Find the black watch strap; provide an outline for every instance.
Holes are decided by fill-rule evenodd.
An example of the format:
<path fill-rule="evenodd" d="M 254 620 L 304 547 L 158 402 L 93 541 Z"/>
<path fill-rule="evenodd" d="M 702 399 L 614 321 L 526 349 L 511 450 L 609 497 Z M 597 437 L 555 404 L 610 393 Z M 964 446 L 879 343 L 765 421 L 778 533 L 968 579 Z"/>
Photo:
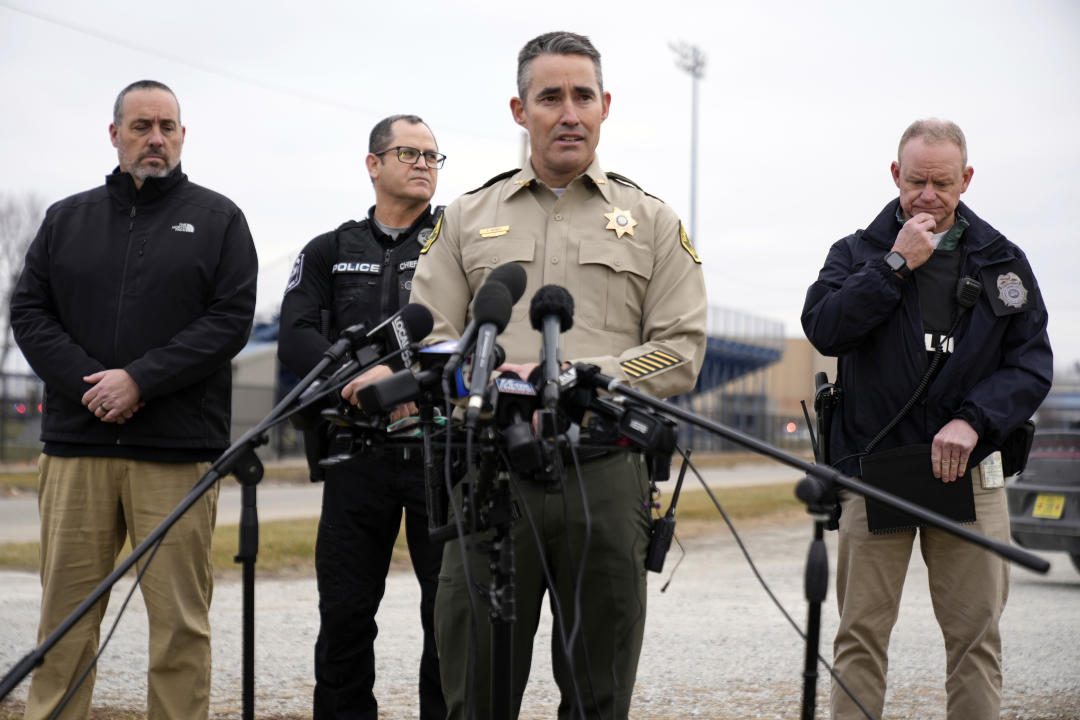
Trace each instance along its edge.
<path fill-rule="evenodd" d="M 905 279 L 909 277 L 912 271 L 907 264 L 906 260 L 902 254 L 896 251 L 891 251 L 884 256 L 884 261 L 888 267 L 902 278 Z"/>

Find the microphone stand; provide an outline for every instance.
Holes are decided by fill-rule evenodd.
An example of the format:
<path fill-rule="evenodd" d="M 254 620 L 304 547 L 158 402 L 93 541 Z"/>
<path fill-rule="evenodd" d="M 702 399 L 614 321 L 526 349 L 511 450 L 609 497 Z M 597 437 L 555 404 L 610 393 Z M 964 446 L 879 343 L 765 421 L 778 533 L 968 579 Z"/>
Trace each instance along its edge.
<path fill-rule="evenodd" d="M 43 663 L 46 655 L 73 626 L 111 590 L 112 586 L 156 544 L 192 505 L 196 503 L 220 478 L 234 473 L 242 486 L 242 506 L 239 530 L 239 548 L 235 561 L 242 564 L 243 593 L 242 720 L 254 720 L 254 569 L 258 547 L 258 524 L 256 504 L 256 487 L 263 475 L 263 467 L 254 449 L 267 442 L 267 431 L 336 389 L 330 386 L 295 408 L 289 407 L 318 377 L 329 366 L 340 361 L 351 348 L 352 341 L 344 339 L 328 349 L 316 365 L 271 411 L 263 420 L 245 433 L 217 459 L 183 500 L 60 624 L 41 644 L 21 659 L 0 681 L 0 700 L 4 699 L 32 670 Z M 401 353 L 400 348 L 374 361 L 371 365 L 383 363 Z"/>
<path fill-rule="evenodd" d="M 500 471 L 500 454 L 494 429 L 489 423 L 477 428 L 480 434 L 477 469 L 472 478 L 462 486 L 460 524 L 449 518 L 435 517 L 446 512 L 446 490 L 433 489 L 430 477 L 428 487 L 429 538 L 436 542 L 452 542 L 467 534 L 492 529 L 492 538 L 475 543 L 478 552 L 487 552 L 490 580 L 487 587 L 477 589 L 488 606 L 488 617 L 491 627 L 490 706 L 492 720 L 508 720 L 513 717 L 512 667 L 513 663 L 513 628 L 516 621 L 516 597 L 514 581 L 514 543 L 512 529 L 520 514 L 514 502 L 508 477 L 500 477 L 500 472 L 512 472 L 510 468 Z M 424 447 L 430 459 L 431 440 L 425 436 Z M 446 452 L 451 452 L 449 441 Z"/>
<path fill-rule="evenodd" d="M 804 658 L 802 720 L 813 720 L 815 715 L 818 657 L 820 641 L 821 607 L 827 595 L 829 572 L 829 561 L 823 533 L 826 528 L 836 529 L 838 499 L 833 484 L 827 480 L 816 497 L 804 501 L 814 522 L 813 538 L 808 551 L 804 579 L 804 592 L 807 602 L 807 625 Z M 824 372 L 818 372 L 815 376 L 814 410 L 818 425 L 818 431 L 815 438 L 804 403 L 803 408 L 810 432 L 816 462 L 821 465 L 829 465 L 832 414 L 840 398 L 840 389 L 830 382 Z M 869 718 L 869 713 L 858 698 L 852 699 Z"/>
<path fill-rule="evenodd" d="M 804 592 L 808 606 L 803 679 L 802 720 L 813 720 L 815 714 L 818 656 L 820 641 L 821 607 L 827 595 L 829 572 L 829 564 L 827 550 L 824 540 L 825 523 L 830 515 L 818 502 L 805 501 L 814 523 L 813 538 L 808 553 L 804 578 Z"/>
<path fill-rule="evenodd" d="M 482 443 L 479 467 L 475 483 L 468 494 L 473 506 L 473 516 L 481 527 L 493 527 L 493 535 L 490 540 L 478 542 L 478 548 L 487 550 L 491 578 L 485 595 L 489 606 L 491 666 L 490 670 L 491 712 L 492 720 L 510 720 L 513 716 L 512 668 L 513 660 L 513 630 L 516 619 L 516 598 L 514 582 L 514 547 L 512 527 L 518 517 L 507 478 L 499 479 L 498 454 L 491 429 L 487 428 L 487 436 Z"/>
<path fill-rule="evenodd" d="M 577 364 L 572 370 L 575 376 L 569 381 L 618 394 L 721 436 L 758 453 L 805 472 L 807 476 L 796 486 L 796 494 L 807 506 L 815 521 L 814 536 L 807 563 L 805 589 L 809 605 L 806 658 L 804 670 L 803 719 L 810 720 L 814 715 L 816 672 L 820 627 L 820 606 L 826 595 L 828 580 L 828 559 L 823 537 L 823 530 L 831 509 L 830 496 L 834 485 L 846 488 L 905 512 L 930 525 L 989 550 L 1005 559 L 1037 572 L 1046 573 L 1050 566 L 1048 561 L 1015 547 L 995 541 L 962 526 L 945 517 L 846 475 L 830 467 L 805 461 L 757 439 L 636 390 L 616 379 L 601 373 L 596 366 Z"/>

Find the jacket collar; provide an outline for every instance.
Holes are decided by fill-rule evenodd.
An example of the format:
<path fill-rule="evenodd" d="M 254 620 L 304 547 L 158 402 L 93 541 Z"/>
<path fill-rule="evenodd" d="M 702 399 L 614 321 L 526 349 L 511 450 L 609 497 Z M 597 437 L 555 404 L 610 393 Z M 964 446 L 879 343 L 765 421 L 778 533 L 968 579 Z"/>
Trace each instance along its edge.
<path fill-rule="evenodd" d="M 374 238 L 381 243 L 391 245 L 414 236 L 423 225 L 430 220 L 431 210 L 430 203 L 417 217 L 411 225 L 395 239 L 390 238 L 389 236 L 382 232 L 375 218 L 375 204 L 369 208 L 367 215 L 368 226 Z"/>
<path fill-rule="evenodd" d="M 140 206 L 153 203 L 167 194 L 180 184 L 186 181 L 187 177 L 182 171 L 179 163 L 176 168 L 165 177 L 150 177 L 143 181 L 142 187 L 137 189 L 133 178 L 129 173 L 121 171 L 119 167 L 115 168 L 112 173 L 106 176 L 106 184 L 109 193 L 118 207 L 125 209 L 136 205 Z"/>
<path fill-rule="evenodd" d="M 598 155 L 594 155 L 593 160 L 583 173 L 571 180 L 568 186 L 580 181 L 596 187 L 607 202 L 611 202 L 608 180 L 600 165 Z M 547 186 L 537 177 L 530 160 L 525 166 L 510 178 L 503 193 L 503 200 L 508 199 L 522 190 L 537 183 Z"/>
<path fill-rule="evenodd" d="M 888 203 L 885 207 L 863 232 L 863 238 L 875 245 L 887 250 L 891 247 L 902 225 L 898 219 L 899 197 Z M 961 201 L 956 209 L 970 224 L 963 236 L 962 243 L 969 253 L 978 253 L 1002 237 L 1001 233 L 980 218 Z"/>

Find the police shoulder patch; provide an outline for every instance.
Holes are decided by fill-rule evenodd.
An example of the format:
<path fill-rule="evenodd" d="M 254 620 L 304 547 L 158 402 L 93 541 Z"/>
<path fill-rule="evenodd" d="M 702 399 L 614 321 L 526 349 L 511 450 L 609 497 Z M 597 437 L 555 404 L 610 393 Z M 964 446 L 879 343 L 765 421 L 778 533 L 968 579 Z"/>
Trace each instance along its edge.
<path fill-rule="evenodd" d="M 668 352 L 655 350 L 648 353 L 621 362 L 620 366 L 631 379 L 637 380 L 681 364 L 685 362 L 681 357 Z"/>
<path fill-rule="evenodd" d="M 420 251 L 421 255 L 426 254 L 430 249 L 438 238 L 444 218 L 444 214 L 440 213 L 437 221 L 434 227 L 430 231 Z"/>
<path fill-rule="evenodd" d="M 1020 259 L 1009 262 L 989 266 L 981 269 L 981 277 L 985 294 L 996 316 L 1003 316 L 1036 309 L 1038 296 L 1034 294 L 1034 280 L 1029 266 Z"/>
<path fill-rule="evenodd" d="M 684 226 L 680 220 L 679 229 L 680 243 L 696 264 L 701 264 L 701 261 Z"/>
<path fill-rule="evenodd" d="M 299 285 L 302 278 L 304 258 L 304 253 L 301 252 L 296 259 L 291 270 L 284 292 L 286 294 Z"/>

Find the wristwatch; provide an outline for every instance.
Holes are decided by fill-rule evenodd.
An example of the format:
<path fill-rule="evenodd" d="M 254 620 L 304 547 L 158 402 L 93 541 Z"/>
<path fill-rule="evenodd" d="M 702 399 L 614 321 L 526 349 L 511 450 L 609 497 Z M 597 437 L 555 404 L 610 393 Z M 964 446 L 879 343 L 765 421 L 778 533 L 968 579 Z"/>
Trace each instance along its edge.
<path fill-rule="evenodd" d="M 884 256 L 884 261 L 889 268 L 896 273 L 903 279 L 908 278 L 911 274 L 912 270 L 908 266 L 906 260 L 903 255 L 896 251 L 891 251 Z"/>

